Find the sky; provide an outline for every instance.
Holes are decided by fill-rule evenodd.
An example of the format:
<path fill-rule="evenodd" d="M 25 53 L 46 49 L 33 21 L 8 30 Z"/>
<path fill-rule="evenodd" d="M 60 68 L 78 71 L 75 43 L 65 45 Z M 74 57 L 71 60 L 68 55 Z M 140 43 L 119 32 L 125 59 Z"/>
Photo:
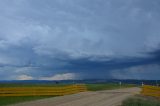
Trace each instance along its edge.
<path fill-rule="evenodd" d="M 160 79 L 160 4 L 160 0 L 0 0 L 0 80 L 60 80 L 93 79 Z"/>

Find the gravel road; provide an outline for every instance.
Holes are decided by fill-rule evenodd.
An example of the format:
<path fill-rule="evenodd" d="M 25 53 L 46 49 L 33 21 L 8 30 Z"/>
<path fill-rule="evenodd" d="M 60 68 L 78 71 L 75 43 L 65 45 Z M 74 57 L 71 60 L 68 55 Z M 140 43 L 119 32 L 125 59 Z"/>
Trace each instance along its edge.
<path fill-rule="evenodd" d="M 93 92 L 84 92 L 76 94 L 63 96 L 56 97 L 44 99 L 28 102 L 21 103 L 13 105 L 9 105 L 12 106 L 119 106 L 123 100 L 140 92 L 140 88 L 139 88 L 133 87 L 135 88 L 129 88 L 114 90 L 109 90 Z"/>

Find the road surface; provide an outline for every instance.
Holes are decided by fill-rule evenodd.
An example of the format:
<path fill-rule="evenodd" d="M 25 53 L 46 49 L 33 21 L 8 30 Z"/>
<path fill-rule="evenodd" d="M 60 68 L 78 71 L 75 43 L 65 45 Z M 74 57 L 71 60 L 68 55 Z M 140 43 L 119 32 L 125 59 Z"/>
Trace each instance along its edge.
<path fill-rule="evenodd" d="M 20 104 L 10 105 L 11 106 L 119 106 L 122 102 L 124 100 L 129 97 L 134 95 L 140 92 L 140 88 L 133 87 L 135 88 L 129 88 L 114 90 L 109 90 L 93 92 L 84 92 L 76 94 L 63 96 L 56 97 L 44 99 L 29 102 L 19 103 Z"/>

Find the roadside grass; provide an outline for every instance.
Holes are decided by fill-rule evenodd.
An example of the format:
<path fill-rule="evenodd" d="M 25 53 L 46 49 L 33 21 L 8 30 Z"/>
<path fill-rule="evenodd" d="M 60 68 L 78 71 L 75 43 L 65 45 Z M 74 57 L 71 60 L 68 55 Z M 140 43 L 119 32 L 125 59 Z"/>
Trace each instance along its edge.
<path fill-rule="evenodd" d="M 18 103 L 27 101 L 31 101 L 41 99 L 53 97 L 55 96 L 16 96 L 14 97 L 0 97 L 0 106 L 6 106 L 6 105 Z M 134 87 L 135 85 L 126 84 L 122 84 L 121 87 L 119 84 L 109 83 L 105 83 L 103 84 L 86 84 L 88 90 L 91 91 L 106 90 L 114 89 L 123 88 L 130 87 Z M 66 86 L 70 84 L 27 84 L 11 83 L 13 84 L 6 83 L 6 84 L 4 83 L 2 84 L 0 84 L 0 87 L 51 87 Z"/>
<path fill-rule="evenodd" d="M 157 99 L 152 97 L 138 96 L 136 96 L 125 100 L 124 102 L 123 100 L 122 106 L 160 106 L 160 100 Z"/>
<path fill-rule="evenodd" d="M 27 101 L 31 101 L 41 99 L 53 97 L 54 96 L 16 96 L 14 97 L 0 97 L 0 106 L 6 106 L 6 105 L 18 103 Z"/>

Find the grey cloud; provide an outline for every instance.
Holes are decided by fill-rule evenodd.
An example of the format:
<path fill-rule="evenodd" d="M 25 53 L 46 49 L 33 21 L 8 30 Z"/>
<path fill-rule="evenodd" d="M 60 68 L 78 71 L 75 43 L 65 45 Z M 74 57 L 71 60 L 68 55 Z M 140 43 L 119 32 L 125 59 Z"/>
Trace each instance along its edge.
<path fill-rule="evenodd" d="M 159 6 L 160 2 L 156 0 L 155 1 L 145 0 L 120 0 L 71 0 L 47 0 L 43 1 L 37 0 L 0 0 L 0 39 L 0 65 L 3 66 L 17 67 L 21 68 L 26 67 L 38 67 L 38 69 L 31 70 L 30 73 L 35 75 L 40 71 L 42 74 L 57 73 L 72 71 L 76 73 L 82 73 L 85 77 L 91 71 L 94 64 L 91 64 L 93 61 L 100 66 L 104 73 L 108 74 L 113 72 L 107 70 L 110 65 L 105 66 L 105 62 L 110 62 L 115 68 L 119 68 L 119 64 L 115 63 L 113 65 L 112 61 L 117 61 L 120 57 L 121 65 L 125 60 L 124 64 L 128 62 L 128 57 L 141 59 L 146 58 L 147 61 L 152 61 L 147 53 L 149 52 L 156 51 L 159 47 L 160 42 L 159 31 L 160 21 Z M 96 76 L 99 72 L 99 77 L 103 76 L 99 70 L 93 69 Z M 84 66 L 77 64 L 77 62 L 86 62 L 87 60 L 88 64 L 83 64 Z M 83 72 L 83 67 L 87 67 L 88 71 Z M 159 64 L 158 58 L 154 64 Z M 141 60 L 138 64 L 145 64 Z M 7 72 L 10 77 L 10 72 L 5 71 Z M 73 71 L 78 69 L 79 67 L 79 71 Z"/>

